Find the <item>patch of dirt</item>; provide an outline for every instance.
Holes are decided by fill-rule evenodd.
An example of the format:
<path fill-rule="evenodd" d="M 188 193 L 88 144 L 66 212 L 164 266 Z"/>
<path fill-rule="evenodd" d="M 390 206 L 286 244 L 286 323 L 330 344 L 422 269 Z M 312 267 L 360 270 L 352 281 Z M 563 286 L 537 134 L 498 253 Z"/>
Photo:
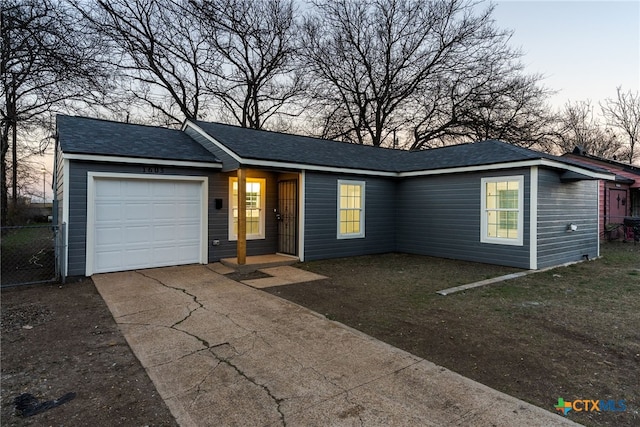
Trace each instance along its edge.
<path fill-rule="evenodd" d="M 582 399 L 626 401 L 626 412 L 570 412 L 568 417 L 578 423 L 596 426 L 639 426 L 640 420 L 640 276 L 635 273 L 640 264 L 640 245 L 621 245 L 603 245 L 604 258 L 445 296 L 436 295 L 437 290 L 460 284 L 460 279 L 470 282 L 505 273 L 492 266 L 401 254 L 359 257 L 303 263 L 297 267 L 330 277 L 325 280 L 263 289 L 268 292 L 295 302 L 377 338 L 496 389 L 524 400 L 552 412 L 559 396 L 566 401 Z"/>
<path fill-rule="evenodd" d="M 230 279 L 240 282 L 248 280 L 267 278 L 272 277 L 271 275 L 258 271 L 251 272 L 235 272 L 224 275 Z"/>
<path fill-rule="evenodd" d="M 131 351 L 90 279 L 85 279 L 74 283 L 31 286 L 1 289 L 2 346 L 1 363 L 1 418 L 3 426 L 63 425 L 68 426 L 104 425 L 149 426 L 176 426 L 177 424 L 142 367 Z M 41 402 L 57 399 L 70 392 L 77 393 L 74 399 L 59 406 L 29 417 L 19 417 L 15 410 L 14 399 L 24 393 L 30 393 Z"/>

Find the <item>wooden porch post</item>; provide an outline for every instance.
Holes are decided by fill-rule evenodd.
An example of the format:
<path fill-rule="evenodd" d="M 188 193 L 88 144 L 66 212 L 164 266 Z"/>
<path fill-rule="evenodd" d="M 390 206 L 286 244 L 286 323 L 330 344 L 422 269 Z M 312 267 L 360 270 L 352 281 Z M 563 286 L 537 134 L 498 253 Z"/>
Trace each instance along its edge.
<path fill-rule="evenodd" d="M 237 170 L 238 188 L 238 218 L 237 241 L 237 261 L 238 265 L 246 265 L 246 173 L 244 169 L 240 168 Z"/>

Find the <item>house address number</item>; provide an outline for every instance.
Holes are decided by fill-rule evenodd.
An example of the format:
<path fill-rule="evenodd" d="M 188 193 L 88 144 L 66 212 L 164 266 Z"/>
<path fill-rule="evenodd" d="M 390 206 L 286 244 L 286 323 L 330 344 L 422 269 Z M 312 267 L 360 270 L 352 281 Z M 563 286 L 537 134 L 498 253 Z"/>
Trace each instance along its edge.
<path fill-rule="evenodd" d="M 142 166 L 143 172 L 144 173 L 149 173 L 149 174 L 153 173 L 157 174 L 160 173 L 164 173 L 164 167 L 158 166 Z"/>

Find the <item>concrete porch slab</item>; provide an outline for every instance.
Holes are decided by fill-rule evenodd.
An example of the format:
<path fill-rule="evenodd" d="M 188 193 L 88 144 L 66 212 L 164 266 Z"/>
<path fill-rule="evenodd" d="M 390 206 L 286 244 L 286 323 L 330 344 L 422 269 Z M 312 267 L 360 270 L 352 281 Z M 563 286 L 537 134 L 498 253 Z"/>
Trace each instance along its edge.
<path fill-rule="evenodd" d="M 294 256 L 279 254 L 265 254 L 267 255 L 249 256 L 246 257 L 246 263 L 243 265 L 239 265 L 237 261 L 237 257 L 220 259 L 220 263 L 241 273 L 253 272 L 263 268 L 287 265 L 291 265 L 299 262 L 299 258 Z"/>

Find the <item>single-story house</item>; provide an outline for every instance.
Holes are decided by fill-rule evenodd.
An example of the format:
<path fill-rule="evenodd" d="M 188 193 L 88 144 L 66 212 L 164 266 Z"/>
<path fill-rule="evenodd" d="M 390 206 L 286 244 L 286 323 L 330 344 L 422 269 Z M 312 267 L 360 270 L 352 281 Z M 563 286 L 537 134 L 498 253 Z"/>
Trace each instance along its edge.
<path fill-rule="evenodd" d="M 223 258 L 277 253 L 288 254 L 303 261 L 368 254 L 404 252 L 534 269 L 599 256 L 598 180 L 615 178 L 603 169 L 493 140 L 414 152 L 373 147 L 187 119 L 180 130 L 61 115 L 57 119 L 55 186 L 57 222 L 62 225 L 66 244 L 59 258 L 64 275 L 69 276 L 182 264 L 215 262 Z"/>
<path fill-rule="evenodd" d="M 578 146 L 571 153 L 567 153 L 562 157 L 590 166 L 594 166 L 606 170 L 615 176 L 614 180 L 599 180 L 600 231 L 609 238 L 622 238 L 624 229 L 619 225 L 624 223 L 624 217 L 640 217 L 640 167 L 614 160 L 607 159 L 589 154 Z"/>

